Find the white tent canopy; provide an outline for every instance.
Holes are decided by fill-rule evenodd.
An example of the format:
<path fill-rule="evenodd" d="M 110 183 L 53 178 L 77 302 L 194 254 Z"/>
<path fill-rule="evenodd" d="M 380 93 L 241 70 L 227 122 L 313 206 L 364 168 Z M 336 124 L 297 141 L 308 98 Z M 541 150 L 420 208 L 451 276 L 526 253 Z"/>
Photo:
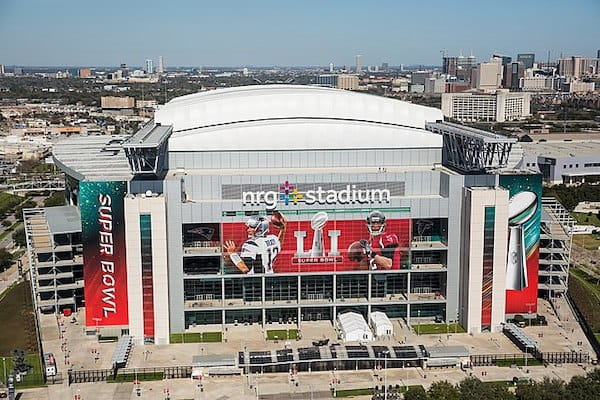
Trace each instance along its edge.
<path fill-rule="evenodd" d="M 338 326 L 343 342 L 362 341 L 373 341 L 373 334 L 362 315 L 354 312 L 346 312 L 338 315 Z"/>
<path fill-rule="evenodd" d="M 378 338 L 389 336 L 393 335 L 393 326 L 391 322 L 385 313 L 380 311 L 376 311 L 369 314 L 369 319 L 370 325 Z"/>

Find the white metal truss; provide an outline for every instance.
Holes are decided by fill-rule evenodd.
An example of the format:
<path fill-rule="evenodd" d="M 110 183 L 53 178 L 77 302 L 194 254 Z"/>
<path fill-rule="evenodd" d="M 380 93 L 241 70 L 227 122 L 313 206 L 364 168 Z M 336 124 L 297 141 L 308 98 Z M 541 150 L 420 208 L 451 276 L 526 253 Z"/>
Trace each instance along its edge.
<path fill-rule="evenodd" d="M 514 143 L 516 143 L 517 139 L 461 125 L 444 122 L 427 122 L 425 128 L 432 132 L 437 133 L 443 136 L 443 164 L 463 172 L 468 173 L 483 172 L 488 170 L 506 168 L 508 165 L 509 156 Z"/>

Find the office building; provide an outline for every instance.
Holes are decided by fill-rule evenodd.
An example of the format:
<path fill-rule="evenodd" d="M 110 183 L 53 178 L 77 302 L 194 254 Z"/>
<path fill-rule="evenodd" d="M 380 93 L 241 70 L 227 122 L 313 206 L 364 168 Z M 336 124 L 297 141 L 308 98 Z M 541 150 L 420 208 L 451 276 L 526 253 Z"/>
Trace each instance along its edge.
<path fill-rule="evenodd" d="M 562 82 L 561 87 L 561 91 L 571 93 L 584 93 L 593 92 L 595 89 L 595 82 L 586 82 L 578 80 L 572 79 L 566 82 Z"/>
<path fill-rule="evenodd" d="M 517 90 L 520 88 L 520 79 L 524 77 L 525 70 L 524 65 L 520 62 L 511 62 L 511 63 L 504 65 L 503 77 L 502 82 L 502 87 L 506 89 Z"/>
<path fill-rule="evenodd" d="M 497 54 L 493 54 L 492 57 L 492 59 L 496 58 L 500 60 L 501 64 L 504 66 L 509 64 L 512 62 L 512 58 L 509 56 Z"/>
<path fill-rule="evenodd" d="M 164 61 L 162 56 L 159 56 L 158 63 L 158 68 L 157 72 L 160 74 L 164 74 L 165 72 Z"/>
<path fill-rule="evenodd" d="M 355 71 L 357 74 L 361 74 L 362 72 L 362 55 L 356 55 L 355 60 Z"/>
<path fill-rule="evenodd" d="M 496 58 L 486 63 L 481 63 L 472 70 L 471 88 L 475 88 L 485 91 L 494 91 L 500 87 L 502 82 L 502 68 L 501 59 Z"/>
<path fill-rule="evenodd" d="M 454 93 L 444 93 L 442 96 L 442 111 L 445 117 L 449 117 L 462 122 L 474 122 L 478 121 L 493 122 L 501 122 L 517 120 L 530 116 L 530 105 L 531 99 L 529 93 L 515 93 L 504 90 L 497 90 L 496 93 L 476 93 L 472 92 Z"/>
<path fill-rule="evenodd" d="M 145 61 L 145 73 L 149 75 L 154 73 L 153 61 L 149 59 Z"/>
<path fill-rule="evenodd" d="M 315 84 L 319 86 L 331 87 L 334 88 L 338 87 L 338 75 L 336 74 L 323 74 L 316 77 L 316 81 Z"/>
<path fill-rule="evenodd" d="M 81 68 L 83 69 L 79 69 L 78 74 L 80 78 L 89 78 L 92 76 L 92 72 L 91 69 L 87 68 Z"/>
<path fill-rule="evenodd" d="M 359 88 L 359 78 L 357 75 L 347 74 L 342 74 L 337 76 L 337 88 L 347 90 L 358 90 Z"/>
<path fill-rule="evenodd" d="M 418 320 L 440 316 L 447 321 L 460 321 L 470 333 L 500 331 L 507 317 L 536 310 L 541 182 L 540 175 L 485 172 L 505 167 L 513 139 L 439 121 L 443 119 L 441 110 L 377 96 L 312 86 L 288 85 L 262 85 L 209 91 L 176 98 L 157 110 L 154 119 L 132 136 L 71 138 L 54 146 L 54 162 L 67 175 L 66 196 L 78 207 L 81 220 L 84 267 L 85 326 L 89 330 L 120 329 L 140 344 L 168 343 L 171 335 L 211 325 L 232 331 L 240 324 L 262 324 L 283 321 L 303 326 L 315 320 L 337 321 L 337 316 L 351 310 L 365 316 L 378 310 L 391 319 L 405 318 L 409 325 Z M 529 223 L 521 227 L 529 241 L 508 264 L 510 204 L 517 200 Z M 492 157 L 475 157 L 466 143 L 477 142 L 484 153 L 493 145 Z M 251 251 L 252 242 L 266 245 L 265 250 Z M 364 253 L 362 238 L 375 250 Z"/>
<path fill-rule="evenodd" d="M 522 63 L 525 69 L 528 69 L 533 68 L 535 61 L 535 54 L 533 53 L 524 53 L 522 54 L 518 54 L 517 57 L 517 61 Z"/>
<path fill-rule="evenodd" d="M 458 62 L 458 58 L 456 57 L 444 56 L 443 58 L 442 73 L 446 75 L 452 76 L 456 76 L 457 74 Z"/>
<path fill-rule="evenodd" d="M 558 69 L 560 75 L 569 78 L 593 77 L 600 74 L 600 58 L 587 58 L 576 56 L 564 58 L 558 59 Z"/>
<path fill-rule="evenodd" d="M 335 64 L 331 63 L 329 65 L 329 72 L 332 73 L 334 72 L 334 65 Z"/>
<path fill-rule="evenodd" d="M 135 99 L 132 97 L 127 97 L 105 96 L 101 96 L 101 106 L 103 110 L 110 109 L 116 110 L 121 109 L 130 109 L 134 108 L 135 104 Z"/>
<path fill-rule="evenodd" d="M 5 66 L 2 64 L 0 64 L 0 75 L 4 75 L 5 73 Z"/>

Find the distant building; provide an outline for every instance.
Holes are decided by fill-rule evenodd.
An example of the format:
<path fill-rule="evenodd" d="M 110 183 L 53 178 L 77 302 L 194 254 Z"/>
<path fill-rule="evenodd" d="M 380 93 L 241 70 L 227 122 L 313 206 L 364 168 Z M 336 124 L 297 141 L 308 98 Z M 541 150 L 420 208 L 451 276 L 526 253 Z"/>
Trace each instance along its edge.
<path fill-rule="evenodd" d="M 500 88 L 502 80 L 502 68 L 501 59 L 497 58 L 489 62 L 480 64 L 472 70 L 471 87 L 486 91 L 495 90 Z"/>
<path fill-rule="evenodd" d="M 150 108 L 154 109 L 156 108 L 158 104 L 156 100 L 137 100 L 135 103 L 136 108 L 141 109 Z"/>
<path fill-rule="evenodd" d="M 5 68 L 3 64 L 0 64 L 0 75 L 4 75 L 5 73 Z"/>
<path fill-rule="evenodd" d="M 331 63 L 329 65 L 329 72 L 332 73 L 334 72 L 334 65 L 335 64 Z"/>
<path fill-rule="evenodd" d="M 15 67 L 13 71 L 15 76 L 18 76 L 23 75 L 23 68 L 19 67 Z"/>
<path fill-rule="evenodd" d="M 92 76 L 92 72 L 91 69 L 87 68 L 81 68 L 83 69 L 79 69 L 78 74 L 80 78 L 88 78 Z"/>
<path fill-rule="evenodd" d="M 526 69 L 533 68 L 533 67 L 535 60 L 535 54 L 533 53 L 525 53 L 521 54 L 517 54 L 517 61 L 523 63 L 524 68 Z"/>
<path fill-rule="evenodd" d="M 334 87 L 332 88 L 338 87 L 338 75 L 334 74 L 325 74 L 317 76 L 316 81 L 316 85 L 328 87 Z"/>
<path fill-rule="evenodd" d="M 425 81 L 431 77 L 433 72 L 429 71 L 416 71 L 411 73 L 411 85 L 421 85 L 425 86 Z"/>
<path fill-rule="evenodd" d="M 456 57 L 452 57 L 444 56 L 443 58 L 442 73 L 451 76 L 456 76 L 457 74 L 458 62 L 458 58 Z"/>
<path fill-rule="evenodd" d="M 448 93 L 457 93 L 464 92 L 470 89 L 470 84 L 467 82 L 449 82 L 445 84 L 445 92 Z"/>
<path fill-rule="evenodd" d="M 499 90 L 495 93 L 475 93 L 471 92 L 459 93 L 444 93 L 442 96 L 442 111 L 445 117 L 449 117 L 462 122 L 474 122 L 478 121 L 493 122 L 502 122 L 521 119 L 530 115 L 530 105 L 531 99 L 529 93 L 515 93 L 504 90 Z"/>
<path fill-rule="evenodd" d="M 571 56 L 573 57 L 562 58 L 558 60 L 558 65 L 560 76 L 579 78 L 585 76 L 595 76 L 600 74 L 600 58 L 585 58 L 577 56 Z"/>
<path fill-rule="evenodd" d="M 157 72 L 160 74 L 163 74 L 165 72 L 164 61 L 162 56 L 159 56 L 158 63 L 158 68 Z"/>
<path fill-rule="evenodd" d="M 153 61 L 149 59 L 145 61 L 145 71 L 147 74 L 151 74 L 154 72 Z"/>
<path fill-rule="evenodd" d="M 425 80 L 424 87 L 424 93 L 444 93 L 445 91 L 445 79 L 441 77 L 430 77 Z"/>
<path fill-rule="evenodd" d="M 358 74 L 362 73 L 362 55 L 356 55 L 356 60 L 355 58 L 356 63 L 355 68 L 355 72 Z"/>
<path fill-rule="evenodd" d="M 135 99 L 132 97 L 130 97 L 102 96 L 101 99 L 101 106 L 103 110 L 107 109 L 112 110 L 133 109 L 135 105 Z"/>
<path fill-rule="evenodd" d="M 557 135 L 544 135 L 544 142 L 521 142 L 524 154 L 520 167 L 542 173 L 544 182 L 550 184 L 564 184 L 569 185 L 583 183 L 600 183 L 600 140 L 577 140 L 577 135 L 572 135 L 568 142 L 561 140 L 553 140 L 552 137 Z"/>
<path fill-rule="evenodd" d="M 352 90 L 358 90 L 359 84 L 359 77 L 356 75 L 345 74 L 341 75 L 337 75 L 337 86 L 339 89 Z"/>
<path fill-rule="evenodd" d="M 550 76 L 550 77 L 543 75 L 536 75 L 534 76 L 526 76 L 519 79 L 519 88 L 523 91 L 535 92 L 536 91 L 549 91 L 556 90 L 557 78 Z"/>
<path fill-rule="evenodd" d="M 500 59 L 503 66 L 511 63 L 512 62 L 512 58 L 510 56 L 495 54 L 492 55 L 492 59 L 495 58 Z"/>
<path fill-rule="evenodd" d="M 504 65 L 504 70 L 503 74 L 502 87 L 505 88 L 515 90 L 519 89 L 520 82 L 520 78 L 524 78 L 524 65 L 520 62 L 511 62 L 511 63 Z"/>
<path fill-rule="evenodd" d="M 383 64 L 382 62 L 381 69 L 381 70 L 385 72 L 386 71 L 389 69 L 389 64 L 384 62 Z"/>
<path fill-rule="evenodd" d="M 576 93 L 580 93 L 593 92 L 595 89 L 595 82 L 586 82 L 575 80 L 570 80 L 570 81 L 562 83 L 561 88 L 562 92 Z"/>
<path fill-rule="evenodd" d="M 472 70 L 477 66 L 477 62 L 476 58 L 472 55 L 467 57 L 461 55 L 457 57 L 457 70 L 456 75 L 457 79 L 464 81 L 470 81 L 472 76 Z"/>

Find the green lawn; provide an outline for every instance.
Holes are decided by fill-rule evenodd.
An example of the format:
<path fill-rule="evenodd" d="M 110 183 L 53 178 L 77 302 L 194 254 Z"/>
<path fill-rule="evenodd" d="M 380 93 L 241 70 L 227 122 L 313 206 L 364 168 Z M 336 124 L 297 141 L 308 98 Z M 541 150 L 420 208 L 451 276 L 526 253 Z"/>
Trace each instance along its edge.
<path fill-rule="evenodd" d="M 170 344 L 185 343 L 207 343 L 222 342 L 222 332 L 204 332 L 200 333 L 194 332 L 190 332 L 186 333 L 174 333 L 170 335 Z"/>
<path fill-rule="evenodd" d="M 359 389 L 341 389 L 336 391 L 336 398 L 345 397 L 362 396 L 366 396 L 374 394 L 372 388 L 361 388 Z M 398 390 L 394 389 L 388 390 L 388 394 L 392 392 L 399 392 L 403 393 L 406 392 L 406 387 L 402 384 Z M 423 387 L 420 385 L 409 385 L 408 388 Z"/>
<path fill-rule="evenodd" d="M 518 358 L 516 359 L 500 360 L 496 360 L 496 366 L 501 367 L 510 367 L 513 365 L 520 366 L 524 366 L 525 362 L 524 358 Z M 527 362 L 528 367 L 529 366 L 539 366 L 544 364 L 537 359 L 529 358 Z"/>
<path fill-rule="evenodd" d="M 267 340 L 286 340 L 290 339 L 293 340 L 297 339 L 298 335 L 298 330 L 296 329 L 291 329 L 287 330 L 267 330 Z"/>
<path fill-rule="evenodd" d="M 573 243 L 579 246 L 589 250 L 598 250 L 600 247 L 600 235 L 596 234 L 578 234 L 572 236 Z"/>
<path fill-rule="evenodd" d="M 38 354 L 29 354 L 25 356 L 25 363 L 32 367 L 26 376 L 22 376 L 22 382 L 16 383 L 16 387 L 23 388 L 44 386 L 44 380 L 41 368 L 42 368 L 40 358 Z M 6 357 L 6 366 L 7 376 L 11 373 L 13 366 L 12 357 Z M 0 375 L 2 382 L 6 382 L 6 378 L 4 376 L 4 369 L 3 360 L 0 358 Z"/>
<path fill-rule="evenodd" d="M 413 324 L 412 327 L 415 333 L 422 334 L 437 334 L 456 333 L 464 333 L 465 331 L 463 327 L 459 324 L 452 323 L 447 325 L 443 323 L 439 323 L 435 324 Z"/>
<path fill-rule="evenodd" d="M 598 299 L 600 299 L 600 286 L 597 284 L 598 280 L 589 276 L 588 274 L 581 270 L 577 268 L 570 268 L 571 275 L 572 275 L 580 281 L 590 290 L 595 294 Z"/>
<path fill-rule="evenodd" d="M 592 225 L 600 227 L 600 219 L 598 215 L 599 214 L 592 214 L 589 217 L 587 213 L 578 213 L 572 212 L 571 215 L 578 223 L 578 224 L 585 225 Z"/>

